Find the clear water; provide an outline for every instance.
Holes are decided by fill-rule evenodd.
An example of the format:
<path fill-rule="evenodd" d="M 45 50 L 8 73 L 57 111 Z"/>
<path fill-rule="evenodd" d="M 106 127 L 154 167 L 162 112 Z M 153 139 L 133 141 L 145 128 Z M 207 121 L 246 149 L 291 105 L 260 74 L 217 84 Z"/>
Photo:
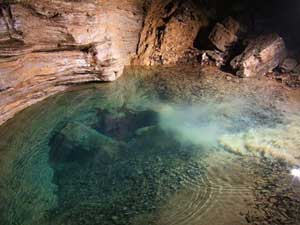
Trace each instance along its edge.
<path fill-rule="evenodd" d="M 299 167 L 300 151 L 299 147 L 300 127 L 299 107 L 289 97 L 284 90 L 261 81 L 251 81 L 236 83 L 234 79 L 229 81 L 224 77 L 194 68 L 161 68 L 152 70 L 138 69 L 131 69 L 119 80 L 113 83 L 86 85 L 52 97 L 23 111 L 0 128 L 0 225 L 7 225 L 149 225 L 181 225 L 294 224 L 300 224 L 300 183 L 297 177 L 291 175 L 291 170 Z"/>

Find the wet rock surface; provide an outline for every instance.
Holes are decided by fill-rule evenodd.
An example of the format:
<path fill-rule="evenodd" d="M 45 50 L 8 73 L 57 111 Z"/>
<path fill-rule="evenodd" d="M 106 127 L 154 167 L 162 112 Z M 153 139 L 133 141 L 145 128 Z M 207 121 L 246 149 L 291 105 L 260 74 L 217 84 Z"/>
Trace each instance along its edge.
<path fill-rule="evenodd" d="M 27 1 L 23 3 L 0 4 L 0 27 L 0 88 L 1 92 L 0 109 L 0 124 L 10 118 L 18 111 L 30 105 L 64 89 L 68 86 L 80 83 L 116 80 L 123 72 L 124 66 L 129 64 L 131 57 L 136 51 L 140 31 L 142 27 L 143 13 L 142 4 L 132 1 L 62 1 L 54 1 L 43 0 L 41 1 Z"/>
<path fill-rule="evenodd" d="M 285 59 L 286 55 L 286 50 L 284 41 L 281 37 L 276 34 L 270 34 L 272 35 L 261 36 L 254 40 L 251 40 L 249 44 L 245 50 L 242 54 L 234 58 L 230 63 L 232 67 L 238 71 L 237 74 L 242 77 L 254 77 L 266 75 L 267 72 L 271 71 L 277 67 Z"/>

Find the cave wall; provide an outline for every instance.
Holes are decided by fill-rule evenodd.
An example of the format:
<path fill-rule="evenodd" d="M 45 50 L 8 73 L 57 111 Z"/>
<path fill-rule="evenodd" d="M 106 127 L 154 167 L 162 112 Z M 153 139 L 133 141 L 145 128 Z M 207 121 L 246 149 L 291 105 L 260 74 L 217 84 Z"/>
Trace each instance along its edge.
<path fill-rule="evenodd" d="M 183 58 L 184 58 L 186 53 L 193 48 L 194 42 L 200 30 L 205 29 L 209 23 L 209 12 L 203 5 L 191 0 L 184 1 L 172 0 L 161 1 L 159 0 L 153 0 L 146 17 L 140 39 L 137 55 L 136 64 L 150 65 L 165 64 L 175 64 Z"/>
<path fill-rule="evenodd" d="M 229 18 L 233 18 L 248 34 L 242 38 L 247 39 L 254 38 L 260 35 L 276 33 L 282 37 L 290 51 L 299 51 L 300 45 L 300 31 L 298 28 L 300 21 L 299 11 L 300 7 L 300 2 L 296 0 L 289 0 L 285 1 L 275 0 L 267 0 L 265 1 L 255 0 L 167 0 L 163 1 L 159 0 L 153 0 L 149 8 L 141 34 L 137 56 L 135 63 L 145 65 L 153 65 L 187 63 L 192 58 L 199 57 L 203 52 L 196 50 L 214 50 L 214 47 L 209 39 L 210 32 L 212 32 L 216 24 L 220 25 Z M 220 35 L 233 35 L 224 33 Z M 232 34 L 236 36 L 236 31 Z"/>
<path fill-rule="evenodd" d="M 144 13 L 142 1 L 128 0 L 67 1 L 63 0 L 27 0 L 20 3 L 8 3 L 0 5 L 0 124 L 10 118 L 18 111 L 48 96 L 64 89 L 69 85 L 86 82 L 97 81 L 112 81 L 116 79 L 122 74 L 124 66 L 130 64 L 131 58 L 135 55 L 139 38 L 139 34 L 142 28 Z"/>

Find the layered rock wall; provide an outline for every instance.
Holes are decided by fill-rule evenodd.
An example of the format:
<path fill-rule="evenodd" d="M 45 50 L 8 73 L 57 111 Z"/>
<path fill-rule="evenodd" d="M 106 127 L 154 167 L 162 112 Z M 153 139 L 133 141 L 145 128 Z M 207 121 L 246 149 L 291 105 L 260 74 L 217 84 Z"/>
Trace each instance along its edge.
<path fill-rule="evenodd" d="M 18 111 L 56 92 L 64 89 L 71 84 L 95 81 L 111 81 L 116 79 L 122 74 L 124 66 L 129 64 L 132 57 L 136 52 L 144 15 L 141 2 L 133 0 L 112 0 L 108 1 L 102 0 L 94 1 L 38 0 L 40 1 L 29 0 L 22 4 L 0 4 L 0 125 Z"/>

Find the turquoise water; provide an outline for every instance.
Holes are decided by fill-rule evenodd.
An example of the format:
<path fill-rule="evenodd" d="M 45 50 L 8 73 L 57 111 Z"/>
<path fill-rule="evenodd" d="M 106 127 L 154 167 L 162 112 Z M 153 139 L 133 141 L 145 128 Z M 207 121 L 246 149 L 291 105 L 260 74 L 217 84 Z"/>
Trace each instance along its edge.
<path fill-rule="evenodd" d="M 207 72 L 194 68 L 166 68 L 150 70 L 142 69 L 129 69 L 121 79 L 113 83 L 93 84 L 78 87 L 50 98 L 23 111 L 0 128 L 0 225 L 109 225 L 114 224 L 125 225 L 145 225 L 150 224 L 177 225 L 288 224 L 300 224 L 300 183 L 297 177 L 291 175 L 291 170 L 298 168 L 300 157 L 299 147 L 300 123 L 299 108 L 290 107 L 288 96 L 273 86 L 266 88 L 264 81 L 253 81 L 238 83 L 221 76 L 213 76 Z"/>

